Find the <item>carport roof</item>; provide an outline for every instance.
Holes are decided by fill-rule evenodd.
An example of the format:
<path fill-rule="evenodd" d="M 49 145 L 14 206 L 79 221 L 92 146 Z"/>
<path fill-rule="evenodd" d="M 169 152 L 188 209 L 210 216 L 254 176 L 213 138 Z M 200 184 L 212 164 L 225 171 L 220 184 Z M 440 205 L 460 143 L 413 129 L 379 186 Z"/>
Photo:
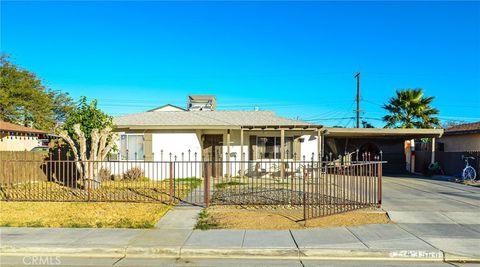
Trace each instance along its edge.
<path fill-rule="evenodd" d="M 330 128 L 329 126 L 327 137 L 344 137 L 357 138 L 380 137 L 393 137 L 409 139 L 418 138 L 427 138 L 442 137 L 444 130 L 442 129 L 400 129 L 378 128 Z"/>

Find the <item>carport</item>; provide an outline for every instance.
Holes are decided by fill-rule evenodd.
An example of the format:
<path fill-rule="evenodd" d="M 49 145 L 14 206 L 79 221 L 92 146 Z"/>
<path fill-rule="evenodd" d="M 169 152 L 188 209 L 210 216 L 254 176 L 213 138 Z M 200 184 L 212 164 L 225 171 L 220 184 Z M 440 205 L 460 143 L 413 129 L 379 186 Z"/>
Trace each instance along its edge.
<path fill-rule="evenodd" d="M 384 173 L 395 174 L 403 173 L 414 170 L 414 166 L 410 162 L 415 162 L 414 158 L 415 156 L 413 139 L 428 138 L 438 138 L 442 136 L 444 129 L 396 129 L 374 128 L 327 128 L 324 138 L 325 150 L 324 156 L 331 156 L 336 158 L 340 155 L 349 155 L 353 158 L 365 159 L 365 155 L 367 155 L 366 160 L 378 157 L 387 162 L 384 166 Z M 435 161 L 434 155 L 435 147 L 433 147 L 432 150 L 431 162 Z"/>

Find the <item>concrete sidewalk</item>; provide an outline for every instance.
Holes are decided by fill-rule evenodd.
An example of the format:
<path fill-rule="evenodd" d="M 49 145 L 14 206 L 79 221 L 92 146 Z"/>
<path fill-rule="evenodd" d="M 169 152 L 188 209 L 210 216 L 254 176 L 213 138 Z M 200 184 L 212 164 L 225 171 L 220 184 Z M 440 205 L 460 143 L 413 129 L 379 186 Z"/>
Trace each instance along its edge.
<path fill-rule="evenodd" d="M 154 228 L 160 229 L 164 229 L 189 230 L 194 229 L 197 222 L 198 216 L 201 211 L 202 211 L 202 207 L 198 206 L 188 205 L 177 205 L 172 209 L 167 212 L 157 223 Z"/>
<path fill-rule="evenodd" d="M 456 261 L 460 260 L 475 261 L 480 260 L 480 252 L 477 247 L 480 242 L 480 233 L 473 230 L 457 229 L 453 232 L 448 231 L 439 235 L 434 232 L 445 230 L 437 227 L 424 227 L 424 224 L 388 224 L 316 229 L 273 231 L 253 230 L 212 230 L 206 231 L 182 229 L 155 229 L 147 230 L 125 229 L 77 229 L 55 228 L 0 228 L 1 234 L 0 253 L 4 255 L 40 254 L 45 255 L 72 255 L 90 257 L 134 257 L 151 258 L 164 257 L 185 258 L 218 257 L 241 258 L 328 259 L 380 259 L 387 260 L 396 259 L 411 260 Z M 451 246 L 452 241 L 456 250 L 448 250 Z M 444 238 L 446 233 L 448 238 Z"/>

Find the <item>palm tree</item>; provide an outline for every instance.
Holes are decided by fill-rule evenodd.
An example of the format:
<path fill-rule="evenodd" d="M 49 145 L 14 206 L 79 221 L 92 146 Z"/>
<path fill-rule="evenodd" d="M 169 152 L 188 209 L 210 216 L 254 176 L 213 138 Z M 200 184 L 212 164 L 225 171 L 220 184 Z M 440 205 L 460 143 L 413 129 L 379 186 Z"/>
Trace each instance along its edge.
<path fill-rule="evenodd" d="M 396 97 L 392 97 L 388 103 L 382 107 L 390 113 L 382 118 L 386 123 L 385 128 L 432 128 L 440 125 L 439 119 L 434 115 L 438 115 L 439 111 L 435 108 L 429 106 L 435 97 L 424 97 L 423 89 L 408 89 L 404 90 L 396 90 Z"/>

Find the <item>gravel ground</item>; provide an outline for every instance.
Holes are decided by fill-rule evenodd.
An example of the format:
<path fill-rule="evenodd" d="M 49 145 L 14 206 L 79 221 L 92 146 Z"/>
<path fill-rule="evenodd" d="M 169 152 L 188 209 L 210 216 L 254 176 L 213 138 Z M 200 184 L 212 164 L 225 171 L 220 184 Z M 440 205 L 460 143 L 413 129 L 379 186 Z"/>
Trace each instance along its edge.
<path fill-rule="evenodd" d="M 285 188 L 257 187 L 253 188 L 241 187 L 236 187 L 234 188 L 226 188 L 214 190 L 212 194 L 212 203 L 222 205 L 222 204 L 243 205 L 303 205 L 305 202 L 312 205 L 319 204 L 327 205 L 332 204 L 359 204 L 353 201 L 342 201 L 344 199 L 333 196 L 326 195 L 318 192 L 314 193 L 305 193 L 301 191 L 293 191 Z"/>

